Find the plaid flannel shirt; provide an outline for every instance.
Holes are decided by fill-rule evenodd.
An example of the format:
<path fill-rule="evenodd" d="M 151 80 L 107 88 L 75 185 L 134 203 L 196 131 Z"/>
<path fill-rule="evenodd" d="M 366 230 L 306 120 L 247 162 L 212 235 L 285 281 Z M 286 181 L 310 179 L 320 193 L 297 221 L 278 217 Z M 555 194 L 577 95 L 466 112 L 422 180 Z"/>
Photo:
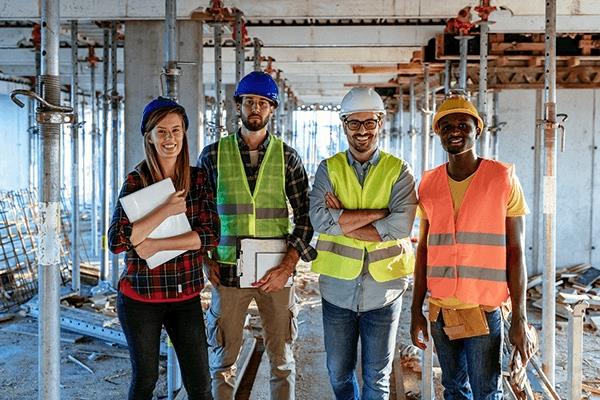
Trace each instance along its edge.
<path fill-rule="evenodd" d="M 310 244 L 314 232 L 309 217 L 309 206 L 308 193 L 309 187 L 308 178 L 300 157 L 296 150 L 284 143 L 284 154 L 286 195 L 293 211 L 294 228 L 291 234 L 287 236 L 288 245 L 295 247 L 303 261 L 311 261 L 316 258 L 317 252 Z M 242 138 L 239 130 L 236 135 L 240 152 L 244 166 L 246 176 L 250 190 L 254 191 L 255 186 L 258 176 L 259 169 L 270 141 L 270 133 L 258 149 L 258 163 L 255 168 L 251 164 L 249 148 Z M 216 194 L 218 141 L 205 147 L 198 159 L 197 165 L 207 171 L 212 189 Z M 220 264 L 220 281 L 225 286 L 238 286 L 237 270 L 233 265 Z"/>
<path fill-rule="evenodd" d="M 133 289 L 140 295 L 154 300 L 163 299 L 170 299 L 189 296 L 200 292 L 204 284 L 203 279 L 202 264 L 203 254 L 212 249 L 218 244 L 220 236 L 220 224 L 213 194 L 207 181 L 206 173 L 199 168 L 190 166 L 191 170 L 191 183 L 189 192 L 186 197 L 187 215 L 192 230 L 198 233 L 202 245 L 200 250 L 190 250 L 167 262 L 151 270 L 147 266 L 146 261 L 138 256 L 131 243 L 132 224 L 125 213 L 119 201 L 117 201 L 108 233 L 109 248 L 114 253 L 120 253 L 126 250 L 125 261 L 126 267 L 122 274 L 120 279 L 127 279 Z M 119 197 L 120 198 L 143 188 L 140 172 L 143 164 L 139 164 L 133 172 L 129 173 L 122 187 Z"/>

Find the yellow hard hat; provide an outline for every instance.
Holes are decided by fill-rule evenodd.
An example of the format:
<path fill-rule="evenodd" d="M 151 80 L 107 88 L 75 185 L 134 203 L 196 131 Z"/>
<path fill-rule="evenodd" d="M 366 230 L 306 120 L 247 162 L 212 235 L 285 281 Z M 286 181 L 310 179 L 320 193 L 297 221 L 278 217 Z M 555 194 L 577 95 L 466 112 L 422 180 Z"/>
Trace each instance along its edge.
<path fill-rule="evenodd" d="M 481 132 L 483 128 L 483 121 L 476 108 L 465 96 L 459 95 L 453 95 L 444 100 L 437 111 L 433 119 L 433 130 L 437 133 L 439 128 L 438 125 L 439 120 L 445 116 L 451 114 L 459 114 L 457 113 L 472 115 L 477 121 L 477 126 Z"/>

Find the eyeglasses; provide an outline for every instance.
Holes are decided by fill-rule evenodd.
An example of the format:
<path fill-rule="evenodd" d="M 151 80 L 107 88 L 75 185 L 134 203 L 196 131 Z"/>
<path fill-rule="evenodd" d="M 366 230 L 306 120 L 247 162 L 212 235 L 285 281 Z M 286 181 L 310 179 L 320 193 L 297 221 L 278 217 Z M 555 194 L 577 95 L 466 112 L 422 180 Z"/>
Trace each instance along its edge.
<path fill-rule="evenodd" d="M 368 119 L 363 121 L 355 120 L 346 120 L 344 121 L 349 130 L 354 131 L 358 131 L 362 125 L 363 127 L 364 125 L 365 130 L 372 130 L 376 129 L 380 121 L 379 119 Z"/>
<path fill-rule="evenodd" d="M 257 100 L 248 98 L 244 98 L 242 101 L 242 105 L 247 108 L 251 110 L 255 108 L 256 106 L 259 110 L 263 111 L 267 109 L 271 106 L 270 102 L 266 100 L 260 99 Z"/>

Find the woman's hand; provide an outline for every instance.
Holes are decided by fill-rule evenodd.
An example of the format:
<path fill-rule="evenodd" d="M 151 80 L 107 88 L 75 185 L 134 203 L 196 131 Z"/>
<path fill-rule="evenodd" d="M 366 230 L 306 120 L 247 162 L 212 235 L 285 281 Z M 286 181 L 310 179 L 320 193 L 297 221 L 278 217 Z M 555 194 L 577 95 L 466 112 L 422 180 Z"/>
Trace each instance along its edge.
<path fill-rule="evenodd" d="M 162 206 L 164 212 L 166 212 L 167 216 L 173 216 L 178 214 L 185 213 L 187 209 L 185 199 L 184 190 L 183 190 L 172 193 Z"/>
<path fill-rule="evenodd" d="M 134 248 L 136 252 L 141 258 L 146 260 L 161 250 L 159 247 L 160 239 L 156 239 L 147 238 L 139 244 Z"/>

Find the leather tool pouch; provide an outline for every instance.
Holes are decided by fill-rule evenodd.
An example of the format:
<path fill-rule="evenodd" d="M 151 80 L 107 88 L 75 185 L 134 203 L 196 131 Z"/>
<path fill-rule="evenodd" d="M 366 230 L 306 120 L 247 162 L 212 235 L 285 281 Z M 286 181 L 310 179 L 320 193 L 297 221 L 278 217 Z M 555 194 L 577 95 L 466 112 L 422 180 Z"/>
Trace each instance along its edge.
<path fill-rule="evenodd" d="M 441 309 L 444 323 L 444 330 L 450 340 L 480 336 L 489 334 L 489 328 L 484 310 L 480 307 L 474 308 L 453 310 L 455 309 Z"/>

